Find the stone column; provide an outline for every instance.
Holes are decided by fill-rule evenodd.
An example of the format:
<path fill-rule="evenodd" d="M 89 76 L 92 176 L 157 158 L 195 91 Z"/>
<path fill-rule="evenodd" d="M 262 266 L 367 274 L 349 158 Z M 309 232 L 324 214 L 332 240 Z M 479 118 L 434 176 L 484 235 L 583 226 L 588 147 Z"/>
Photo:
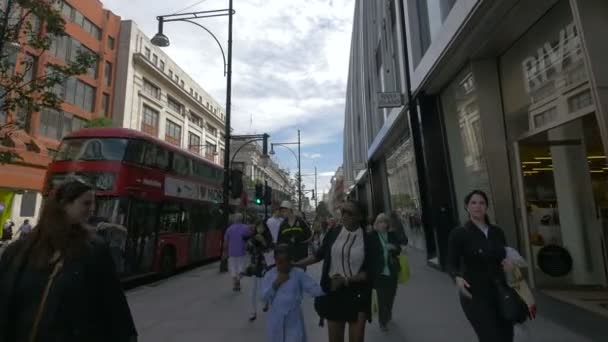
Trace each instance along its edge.
<path fill-rule="evenodd" d="M 573 259 L 572 282 L 577 285 L 596 285 L 605 282 L 603 271 L 600 222 L 596 215 L 596 206 L 594 198 L 590 172 L 584 140 L 584 132 L 581 120 L 577 120 L 553 129 L 548 132 L 549 141 L 581 140 L 581 144 L 573 145 L 554 145 L 550 147 L 553 165 L 553 172 L 560 224 L 562 245 L 568 250 Z"/>

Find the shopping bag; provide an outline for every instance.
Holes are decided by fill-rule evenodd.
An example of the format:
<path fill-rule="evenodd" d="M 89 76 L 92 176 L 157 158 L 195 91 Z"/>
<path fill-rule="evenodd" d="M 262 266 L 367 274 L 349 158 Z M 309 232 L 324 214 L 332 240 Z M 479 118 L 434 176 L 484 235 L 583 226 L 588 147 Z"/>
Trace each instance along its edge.
<path fill-rule="evenodd" d="M 404 284 L 409 280 L 410 276 L 410 270 L 409 263 L 407 257 L 407 256 L 402 254 L 398 256 L 400 268 L 398 279 L 398 283 L 400 284 Z"/>
<path fill-rule="evenodd" d="M 378 313 L 378 303 L 377 292 L 374 288 L 374 290 L 372 290 L 372 306 L 371 310 L 372 314 L 374 314 Z"/>

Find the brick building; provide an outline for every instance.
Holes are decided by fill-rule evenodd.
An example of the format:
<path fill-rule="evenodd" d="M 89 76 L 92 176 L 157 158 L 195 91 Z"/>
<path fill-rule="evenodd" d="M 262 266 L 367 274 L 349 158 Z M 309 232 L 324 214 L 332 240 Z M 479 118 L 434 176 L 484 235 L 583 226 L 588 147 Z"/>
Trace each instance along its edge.
<path fill-rule="evenodd" d="M 58 8 L 63 14 L 66 21 L 66 36 L 58 37 L 48 51 L 35 61 L 33 78 L 45 75 L 47 64 L 60 64 L 73 59 L 78 51 L 87 51 L 97 56 L 97 61 L 88 73 L 69 80 L 56 90 L 64 101 L 60 111 L 48 109 L 38 113 L 3 113 L 0 117 L 0 123 L 26 119 L 26 127 L 8 136 L 1 131 L 2 141 L 0 149 L 16 151 L 23 159 L 11 164 L 0 165 L 0 224 L 10 217 L 19 225 L 25 218 L 36 219 L 39 210 L 45 170 L 58 148 L 60 140 L 63 136 L 81 128 L 91 119 L 101 116 L 111 117 L 112 111 L 114 78 L 121 18 L 104 8 L 101 2 L 97 0 L 80 1 L 76 0 L 65 0 L 57 3 Z M 29 46 L 24 46 L 16 56 L 16 67 L 20 68 L 20 62 L 26 58 L 33 59 L 36 54 Z M 8 1 L 2 0 L 2 5 L 5 9 Z"/>

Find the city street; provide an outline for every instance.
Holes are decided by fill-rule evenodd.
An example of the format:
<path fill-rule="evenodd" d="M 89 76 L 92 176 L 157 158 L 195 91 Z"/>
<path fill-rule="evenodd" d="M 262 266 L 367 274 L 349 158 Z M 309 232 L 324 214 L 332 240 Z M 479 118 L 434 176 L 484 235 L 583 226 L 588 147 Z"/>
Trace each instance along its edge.
<path fill-rule="evenodd" d="M 170 279 L 128 291 L 128 297 L 140 335 L 140 340 L 145 342 L 196 341 L 224 342 L 265 341 L 265 316 L 259 313 L 257 322 L 248 323 L 250 297 L 249 284 L 246 278 L 242 294 L 231 293 L 229 276 L 217 273 L 217 263 L 178 275 Z M 395 307 L 394 320 L 388 333 L 381 332 L 376 323 L 368 326 L 367 341 L 414 341 L 418 342 L 475 341 L 475 337 L 459 306 L 454 288 L 446 275 L 426 265 L 420 252 L 410 251 L 412 278 L 408 285 L 400 287 Z M 580 310 L 540 296 L 539 301 L 540 316 L 529 326 L 533 338 L 528 341 L 541 342 L 600 342 L 600 336 L 608 336 L 606 325 L 608 321 Z M 318 327 L 318 318 L 312 308 L 312 299 L 303 303 L 309 341 L 327 341 L 326 329 Z M 317 277 L 320 270 L 318 266 L 309 271 Z M 551 314 L 544 313 L 542 309 L 551 310 Z"/>

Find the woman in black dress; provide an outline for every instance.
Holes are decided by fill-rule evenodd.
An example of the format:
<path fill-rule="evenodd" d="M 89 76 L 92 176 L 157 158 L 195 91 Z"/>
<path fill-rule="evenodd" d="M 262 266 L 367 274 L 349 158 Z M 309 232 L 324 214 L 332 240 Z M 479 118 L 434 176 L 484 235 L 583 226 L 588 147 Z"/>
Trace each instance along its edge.
<path fill-rule="evenodd" d="M 460 293 L 460 301 L 464 312 L 476 333 L 480 342 L 512 342 L 514 336 L 513 323 L 503 318 L 499 311 L 496 281 L 505 281 L 505 271 L 510 272 L 514 267 L 506 258 L 506 239 L 502 229 L 490 223 L 487 215 L 488 197 L 484 192 L 475 189 L 465 197 L 465 205 L 470 218 L 463 227 L 457 228 L 450 233 L 448 253 L 448 270 L 455 280 Z"/>
<path fill-rule="evenodd" d="M 327 295 L 320 297 L 316 306 L 320 316 L 328 320 L 329 342 L 344 342 L 346 325 L 348 322 L 349 342 L 364 342 L 366 320 L 371 319 L 371 284 L 368 278 L 368 274 L 370 259 L 369 238 L 364 229 L 365 225 L 363 211 L 358 203 L 353 201 L 346 201 L 342 209 L 342 218 L 343 226 L 329 230 L 320 248 L 315 255 L 297 263 L 298 266 L 307 266 L 323 260 L 323 266 L 321 280 L 321 286 Z"/>
<path fill-rule="evenodd" d="M 10 245 L 0 260 L 0 341 L 23 342 L 27 341 L 54 342 L 106 341 L 127 342 L 136 341 L 137 334 L 125 296 L 115 270 L 108 245 L 94 237 L 92 232 L 84 227 L 91 214 L 94 203 L 94 193 L 90 186 L 78 181 L 72 181 L 59 187 L 44 203 L 39 223 L 28 237 Z"/>

